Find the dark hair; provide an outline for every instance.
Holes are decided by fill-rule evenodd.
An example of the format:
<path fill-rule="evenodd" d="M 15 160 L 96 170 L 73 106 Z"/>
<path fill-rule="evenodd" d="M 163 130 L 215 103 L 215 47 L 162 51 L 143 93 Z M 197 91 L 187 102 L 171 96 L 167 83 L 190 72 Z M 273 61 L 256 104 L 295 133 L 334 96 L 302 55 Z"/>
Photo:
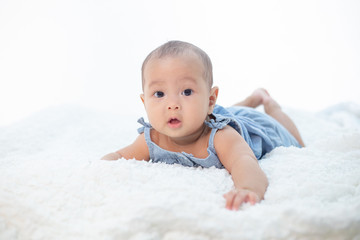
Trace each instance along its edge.
<path fill-rule="evenodd" d="M 177 56 L 190 53 L 194 53 L 201 61 L 204 67 L 204 78 L 208 83 L 210 88 L 212 87 L 213 81 L 212 64 L 210 59 L 208 55 L 204 51 L 193 44 L 181 41 L 169 41 L 152 51 L 145 59 L 142 65 L 141 72 L 142 70 L 142 88 L 144 85 L 144 70 L 146 65 L 150 59 L 156 58 L 160 58 L 170 56 Z"/>

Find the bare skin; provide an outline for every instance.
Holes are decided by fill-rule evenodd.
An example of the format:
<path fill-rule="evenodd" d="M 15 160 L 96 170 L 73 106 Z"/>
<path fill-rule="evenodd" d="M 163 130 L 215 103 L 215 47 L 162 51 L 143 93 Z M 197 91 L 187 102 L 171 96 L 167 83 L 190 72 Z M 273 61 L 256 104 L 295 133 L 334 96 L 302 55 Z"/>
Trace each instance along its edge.
<path fill-rule="evenodd" d="M 263 105 L 266 113 L 275 119 L 281 124 L 292 134 L 302 147 L 306 146 L 305 145 L 297 128 L 293 121 L 283 112 L 280 106 L 270 95 L 265 89 L 259 88 L 254 91 L 251 95 L 242 101 L 235 104 L 235 106 L 245 106 L 255 108 L 261 105 Z"/>

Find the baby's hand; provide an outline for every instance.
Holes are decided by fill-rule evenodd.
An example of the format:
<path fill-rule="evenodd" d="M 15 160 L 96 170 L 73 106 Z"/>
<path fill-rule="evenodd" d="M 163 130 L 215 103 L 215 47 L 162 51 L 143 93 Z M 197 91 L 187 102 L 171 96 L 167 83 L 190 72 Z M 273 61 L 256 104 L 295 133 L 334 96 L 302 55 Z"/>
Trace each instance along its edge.
<path fill-rule="evenodd" d="M 244 203 L 249 203 L 253 205 L 260 201 L 260 199 L 258 195 L 254 192 L 246 189 L 234 189 L 227 193 L 222 196 L 226 199 L 226 208 L 230 210 L 238 210 L 240 206 Z"/>

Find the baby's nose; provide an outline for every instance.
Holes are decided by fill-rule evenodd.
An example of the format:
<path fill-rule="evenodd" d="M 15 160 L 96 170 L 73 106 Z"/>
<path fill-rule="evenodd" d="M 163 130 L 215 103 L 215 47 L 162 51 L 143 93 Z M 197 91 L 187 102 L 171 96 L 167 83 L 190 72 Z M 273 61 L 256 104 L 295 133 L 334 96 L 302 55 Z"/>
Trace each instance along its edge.
<path fill-rule="evenodd" d="M 168 104 L 167 106 L 168 110 L 179 110 L 180 108 L 180 106 L 179 99 L 178 99 L 175 97 L 171 98 L 169 98 Z"/>
<path fill-rule="evenodd" d="M 169 104 L 168 106 L 168 110 L 176 110 L 180 109 L 180 108 L 179 104 Z"/>

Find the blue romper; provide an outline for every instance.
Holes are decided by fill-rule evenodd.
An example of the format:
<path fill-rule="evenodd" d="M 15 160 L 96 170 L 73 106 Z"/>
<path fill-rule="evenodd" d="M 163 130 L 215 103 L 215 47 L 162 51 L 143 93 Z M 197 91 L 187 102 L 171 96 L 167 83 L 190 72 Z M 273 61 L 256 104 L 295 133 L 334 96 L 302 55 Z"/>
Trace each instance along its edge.
<path fill-rule="evenodd" d="M 246 107 L 234 106 L 227 108 L 217 105 L 216 105 L 213 111 L 214 118 L 204 123 L 211 128 L 211 130 L 207 152 L 210 154 L 204 159 L 194 157 L 193 155 L 183 152 L 172 152 L 161 148 L 151 140 L 150 133 L 152 126 L 141 118 L 137 121 L 144 126 L 138 129 L 139 134 L 144 132 L 145 139 L 149 149 L 150 158 L 152 162 L 163 162 L 169 164 L 179 164 L 191 167 L 197 167 L 199 166 L 208 168 L 214 166 L 218 168 L 224 168 L 217 155 L 214 145 L 214 137 L 217 130 L 223 128 L 228 125 L 234 128 L 244 139 L 248 144 L 254 153 L 257 159 L 261 159 L 265 154 L 280 146 L 292 146 L 301 147 L 294 137 L 279 123 L 271 117 L 252 108 Z"/>

